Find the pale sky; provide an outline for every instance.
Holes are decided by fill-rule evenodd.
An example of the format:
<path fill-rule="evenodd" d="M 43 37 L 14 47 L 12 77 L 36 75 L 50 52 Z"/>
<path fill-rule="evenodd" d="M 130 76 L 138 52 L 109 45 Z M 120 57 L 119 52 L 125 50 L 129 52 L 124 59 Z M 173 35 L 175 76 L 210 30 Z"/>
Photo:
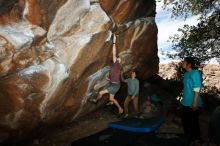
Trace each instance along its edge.
<path fill-rule="evenodd" d="M 162 51 L 161 50 L 165 52 L 167 51 L 171 52 L 171 46 L 172 46 L 171 42 L 166 42 L 168 41 L 170 36 L 174 36 L 173 35 L 178 33 L 178 28 L 180 28 L 185 24 L 194 25 L 198 23 L 197 18 L 199 17 L 197 16 L 188 17 L 185 21 L 184 18 L 172 18 L 171 20 L 171 12 L 163 9 L 162 6 L 163 5 L 161 2 L 157 2 L 157 8 L 156 21 L 158 28 L 158 50 L 159 50 L 158 54 L 160 59 L 160 63 L 166 63 L 172 61 L 160 52 Z"/>

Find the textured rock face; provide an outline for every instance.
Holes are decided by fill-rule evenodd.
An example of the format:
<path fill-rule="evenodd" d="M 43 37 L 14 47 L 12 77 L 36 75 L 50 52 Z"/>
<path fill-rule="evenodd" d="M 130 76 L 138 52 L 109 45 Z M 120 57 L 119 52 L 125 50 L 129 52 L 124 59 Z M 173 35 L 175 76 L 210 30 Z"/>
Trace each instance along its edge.
<path fill-rule="evenodd" d="M 118 54 L 122 60 L 122 71 L 126 72 L 135 68 L 139 70 L 141 79 L 149 77 L 158 71 L 157 43 L 157 28 L 154 20 L 155 12 L 155 1 L 137 0 L 63 0 L 56 1 L 51 0 L 0 0 L 0 87 L 0 126 L 7 130 L 24 129 L 31 129 L 37 127 L 39 123 L 52 124 L 72 121 L 85 114 L 97 108 L 100 105 L 92 105 L 86 101 L 95 95 L 94 93 L 103 88 L 108 83 L 104 78 L 109 69 L 108 66 L 111 62 L 112 50 L 111 36 L 113 27 L 117 26 L 120 31 L 117 41 Z"/>
<path fill-rule="evenodd" d="M 209 64 L 211 65 L 206 65 L 203 69 L 203 83 L 206 88 L 207 86 L 207 90 L 211 91 L 209 90 L 211 90 L 220 92 L 220 66 L 219 64 Z M 217 96 L 220 98 L 220 95 Z"/>
<path fill-rule="evenodd" d="M 169 63 L 165 64 L 160 64 L 159 67 L 159 74 L 162 78 L 167 79 L 172 79 L 176 78 L 177 74 L 176 68 L 178 64 L 174 63 Z"/>

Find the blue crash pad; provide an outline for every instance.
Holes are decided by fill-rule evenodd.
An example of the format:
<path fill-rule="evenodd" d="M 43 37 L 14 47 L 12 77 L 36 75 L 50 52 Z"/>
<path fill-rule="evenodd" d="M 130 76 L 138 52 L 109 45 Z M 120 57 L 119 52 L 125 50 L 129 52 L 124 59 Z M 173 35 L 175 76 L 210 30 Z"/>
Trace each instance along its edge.
<path fill-rule="evenodd" d="M 108 123 L 108 127 L 116 129 L 128 131 L 132 132 L 143 133 L 148 133 L 153 132 L 158 129 L 159 129 L 161 125 L 164 121 L 164 119 L 160 117 L 155 117 L 151 118 L 144 119 L 134 118 L 127 118 L 120 121 Z"/>

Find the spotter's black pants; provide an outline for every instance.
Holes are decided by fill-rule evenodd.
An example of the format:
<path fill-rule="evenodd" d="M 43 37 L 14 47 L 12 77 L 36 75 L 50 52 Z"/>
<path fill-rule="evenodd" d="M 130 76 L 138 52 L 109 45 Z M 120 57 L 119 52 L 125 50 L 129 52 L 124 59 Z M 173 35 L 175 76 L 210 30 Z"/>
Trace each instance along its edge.
<path fill-rule="evenodd" d="M 199 119 L 200 109 L 198 109 L 194 111 L 191 107 L 183 106 L 182 107 L 181 116 L 184 132 L 184 133 L 188 138 L 189 136 L 189 140 L 192 141 L 196 140 L 200 140 L 200 134 Z"/>

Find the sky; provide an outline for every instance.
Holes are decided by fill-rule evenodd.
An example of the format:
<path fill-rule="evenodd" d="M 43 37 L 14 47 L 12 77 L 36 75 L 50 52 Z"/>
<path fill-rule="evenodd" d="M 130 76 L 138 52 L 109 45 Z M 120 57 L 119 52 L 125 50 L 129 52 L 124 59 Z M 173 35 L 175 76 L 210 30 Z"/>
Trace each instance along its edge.
<path fill-rule="evenodd" d="M 172 45 L 171 42 L 168 42 L 170 36 L 173 36 L 174 34 L 178 34 L 178 28 L 180 28 L 185 24 L 194 25 L 198 23 L 197 18 L 199 17 L 197 16 L 188 17 L 185 21 L 184 18 L 171 18 L 171 12 L 163 9 L 163 7 L 162 9 L 163 3 L 161 2 L 157 2 L 157 8 L 156 21 L 158 29 L 158 54 L 160 59 L 160 63 L 167 63 L 172 61 L 164 55 L 163 56 L 162 51 L 165 52 L 173 52 L 173 50 L 171 48 Z"/>

